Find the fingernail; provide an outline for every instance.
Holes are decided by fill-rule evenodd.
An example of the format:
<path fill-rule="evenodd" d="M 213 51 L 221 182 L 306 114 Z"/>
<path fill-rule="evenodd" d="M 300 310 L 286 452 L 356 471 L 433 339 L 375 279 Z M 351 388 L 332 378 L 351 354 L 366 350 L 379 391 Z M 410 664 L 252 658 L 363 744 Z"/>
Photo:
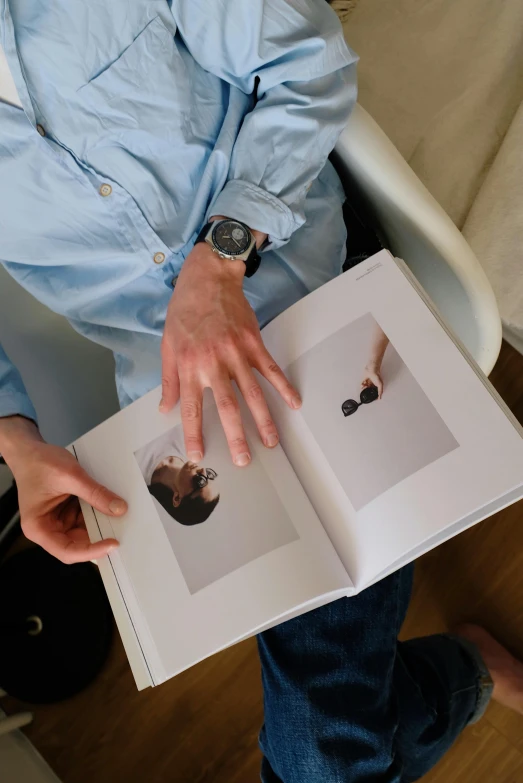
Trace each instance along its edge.
<path fill-rule="evenodd" d="M 192 451 L 188 453 L 188 459 L 189 461 L 197 463 L 201 461 L 203 457 L 203 455 L 201 451 Z"/>
<path fill-rule="evenodd" d="M 119 548 L 119 544 L 113 544 L 108 548 L 107 553 L 109 553 Z"/>
<path fill-rule="evenodd" d="M 245 452 L 245 453 L 240 454 L 235 457 L 234 461 L 237 466 L 242 467 L 248 465 L 251 460 L 251 457 L 249 453 Z"/>
<path fill-rule="evenodd" d="M 117 515 L 121 515 L 126 511 L 127 505 L 124 500 L 118 499 L 113 499 L 110 503 L 109 510 L 112 514 Z"/>
<path fill-rule="evenodd" d="M 159 404 L 159 412 L 163 413 L 164 412 L 166 407 L 163 398 L 162 398 Z"/>
<path fill-rule="evenodd" d="M 300 408 L 302 404 L 302 400 L 300 396 L 296 396 L 292 399 L 291 404 L 294 409 L 298 409 Z"/>
<path fill-rule="evenodd" d="M 265 444 L 267 447 L 271 448 L 275 447 L 278 443 L 279 439 L 277 434 L 273 433 L 273 434 L 268 435 L 266 439 Z"/>

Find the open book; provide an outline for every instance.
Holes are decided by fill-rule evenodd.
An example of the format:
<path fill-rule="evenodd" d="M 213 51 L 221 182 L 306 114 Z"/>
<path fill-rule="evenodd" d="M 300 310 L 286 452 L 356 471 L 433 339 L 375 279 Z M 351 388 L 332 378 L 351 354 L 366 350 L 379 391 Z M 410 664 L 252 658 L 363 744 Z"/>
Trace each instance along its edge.
<path fill-rule="evenodd" d="M 116 536 L 121 547 L 100 562 L 101 572 L 139 689 L 158 684 L 217 651 L 273 625 L 338 598 L 353 596 L 429 549 L 523 496 L 523 441 L 520 428 L 483 375 L 451 337 L 405 265 L 384 250 L 298 302 L 262 331 L 265 345 L 304 397 L 301 411 L 290 411 L 267 384 L 263 385 L 281 437 L 281 447 L 264 449 L 247 412 L 244 417 L 253 457 L 249 468 L 234 468 L 211 394 L 204 400 L 205 459 L 200 467 L 186 462 L 179 409 L 166 416 L 157 412 L 161 391 L 156 389 L 75 442 L 71 447 L 80 463 L 97 479 L 128 500 L 129 512 L 115 521 L 82 504 L 91 540 Z"/>

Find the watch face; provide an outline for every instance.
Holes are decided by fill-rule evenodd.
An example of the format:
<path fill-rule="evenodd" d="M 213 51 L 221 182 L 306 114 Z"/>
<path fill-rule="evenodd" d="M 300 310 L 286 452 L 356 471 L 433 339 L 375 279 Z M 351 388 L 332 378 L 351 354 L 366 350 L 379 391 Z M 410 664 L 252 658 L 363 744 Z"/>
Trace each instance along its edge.
<path fill-rule="evenodd" d="M 240 223 L 232 220 L 227 220 L 219 223 L 213 231 L 212 236 L 214 244 L 219 252 L 229 256 L 234 256 L 242 254 L 247 250 L 251 242 L 251 236 L 247 228 Z"/>

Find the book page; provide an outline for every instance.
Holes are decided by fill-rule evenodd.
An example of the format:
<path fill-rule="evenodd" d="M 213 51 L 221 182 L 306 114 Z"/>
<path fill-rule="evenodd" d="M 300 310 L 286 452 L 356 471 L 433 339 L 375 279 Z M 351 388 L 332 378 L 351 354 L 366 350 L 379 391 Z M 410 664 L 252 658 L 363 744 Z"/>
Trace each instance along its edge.
<path fill-rule="evenodd" d="M 217 410 L 209 392 L 204 401 L 205 458 L 199 466 L 186 460 L 179 409 L 165 416 L 158 412 L 160 390 L 155 390 L 77 441 L 73 446 L 80 463 L 98 480 L 129 501 L 129 512 L 121 519 L 114 520 L 94 512 L 100 537 L 116 537 L 121 545 L 109 558 L 154 682 L 160 682 L 210 654 L 278 620 L 287 613 L 320 599 L 329 600 L 352 589 L 350 580 L 281 448 L 268 451 L 262 446 L 247 413 L 245 417 L 253 458 L 247 469 L 233 466 Z"/>
<path fill-rule="evenodd" d="M 388 252 L 384 250 L 297 303 L 262 331 L 266 346 L 303 395 L 303 409 L 297 413 L 289 412 L 268 389 L 285 452 L 358 590 L 397 563 L 406 561 L 427 542 L 443 540 L 446 529 L 462 521 L 465 526 L 495 499 L 501 507 L 504 497 L 523 484 L 523 442 L 520 435 Z"/>

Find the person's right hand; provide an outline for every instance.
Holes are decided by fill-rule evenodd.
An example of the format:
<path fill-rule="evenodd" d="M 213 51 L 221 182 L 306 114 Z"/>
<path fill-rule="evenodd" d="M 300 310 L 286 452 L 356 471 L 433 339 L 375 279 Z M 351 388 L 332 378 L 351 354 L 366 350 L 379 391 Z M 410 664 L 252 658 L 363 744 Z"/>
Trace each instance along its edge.
<path fill-rule="evenodd" d="M 232 383 L 234 379 L 252 414 L 265 447 L 274 448 L 279 442 L 278 433 L 254 369 L 271 384 L 291 409 L 298 410 L 302 399 L 265 347 L 255 314 L 244 293 L 242 285 L 245 271 L 244 262 L 225 262 L 205 243 L 198 243 L 185 261 L 168 308 L 162 343 L 162 391 L 161 412 L 168 413 L 179 400 L 187 457 L 191 462 L 200 463 L 204 454 L 202 426 L 204 388 L 212 389 L 233 462 L 241 468 L 251 462 L 251 452 L 246 437 L 239 404 Z"/>
<path fill-rule="evenodd" d="M 41 438 L 34 424 L 26 420 L 18 419 L 18 438 L 12 436 L 8 449 L 0 439 L 4 459 L 12 470 L 17 486 L 22 530 L 27 537 L 64 563 L 70 564 L 100 558 L 119 545 L 117 540 L 109 539 L 92 544 L 89 540 L 78 498 L 82 499 L 104 514 L 115 517 L 122 516 L 127 510 L 126 502 L 98 483 L 85 472 L 74 457 L 65 449 L 45 443 Z"/>
<path fill-rule="evenodd" d="M 367 388 L 373 385 L 377 387 L 380 400 L 382 398 L 384 386 L 381 374 L 381 370 L 379 366 L 373 363 L 370 363 L 365 366 L 361 385 L 361 389 Z"/>

